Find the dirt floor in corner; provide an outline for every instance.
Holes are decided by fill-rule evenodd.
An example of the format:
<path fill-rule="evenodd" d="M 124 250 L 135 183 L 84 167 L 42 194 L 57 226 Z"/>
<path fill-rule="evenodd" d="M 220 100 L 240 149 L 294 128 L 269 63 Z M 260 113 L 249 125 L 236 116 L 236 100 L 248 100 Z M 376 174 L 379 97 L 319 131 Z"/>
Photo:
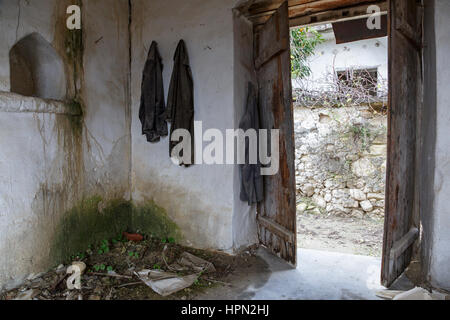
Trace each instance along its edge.
<path fill-rule="evenodd" d="M 315 214 L 314 213 L 297 213 L 297 220 L 298 244 L 299 248 L 319 250 L 377 257 L 381 257 L 382 253 L 384 222 L 383 218 L 374 216 L 361 218 L 342 217 L 338 216 L 322 214 Z"/>
<path fill-rule="evenodd" d="M 0 294 L 0 300 L 12 300 L 16 299 L 27 300 L 192 300 L 203 294 L 210 289 L 216 289 L 228 285 L 227 280 L 235 273 L 256 264 L 261 264 L 261 259 L 256 256 L 252 248 L 239 255 L 233 256 L 224 253 L 192 249 L 168 241 L 154 240 L 147 240 L 137 243 L 119 239 L 115 240 L 105 240 L 100 244 L 74 256 L 72 260 L 85 262 L 87 269 L 82 278 L 82 290 L 67 290 L 66 281 L 69 276 L 65 273 L 68 265 L 61 265 L 43 274 L 30 276 L 20 288 Z M 202 273 L 198 279 L 192 286 L 167 297 L 162 297 L 137 278 L 135 273 L 145 269 L 166 271 L 171 273 L 170 266 L 179 261 L 180 257 L 185 251 L 214 264 L 215 271 L 207 273 Z M 191 271 L 176 273 L 180 276 L 193 273 Z"/>

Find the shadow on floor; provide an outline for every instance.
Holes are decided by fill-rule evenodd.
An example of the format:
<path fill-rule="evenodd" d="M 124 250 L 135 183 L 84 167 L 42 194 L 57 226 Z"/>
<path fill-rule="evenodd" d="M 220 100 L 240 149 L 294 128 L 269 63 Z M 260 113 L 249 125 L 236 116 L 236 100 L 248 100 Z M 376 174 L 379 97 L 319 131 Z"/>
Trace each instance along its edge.
<path fill-rule="evenodd" d="M 298 253 L 299 266 L 295 269 L 280 259 L 264 249 L 259 249 L 257 253 L 259 262 L 249 267 L 245 270 L 238 270 L 227 280 L 232 286 L 224 288 L 213 288 L 197 298 L 202 299 L 213 299 L 226 300 L 243 299 L 266 300 L 380 300 L 376 295 L 376 291 L 386 289 L 380 284 L 381 262 L 379 258 L 305 249 L 300 249 Z M 406 277 L 399 284 L 399 288 L 407 289 L 412 285 Z"/>

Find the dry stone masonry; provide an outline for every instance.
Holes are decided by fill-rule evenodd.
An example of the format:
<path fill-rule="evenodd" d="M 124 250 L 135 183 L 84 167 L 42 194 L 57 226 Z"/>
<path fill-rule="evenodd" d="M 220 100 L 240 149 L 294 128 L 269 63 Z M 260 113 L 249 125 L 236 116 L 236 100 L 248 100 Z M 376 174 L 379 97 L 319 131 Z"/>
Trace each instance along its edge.
<path fill-rule="evenodd" d="M 299 212 L 322 213 L 361 218 L 367 216 L 384 216 L 384 202 L 387 146 L 387 118 L 385 114 L 376 111 L 369 106 L 344 107 L 340 108 L 331 107 L 310 108 L 295 106 L 296 159 L 296 179 L 298 199 L 297 208 Z"/>

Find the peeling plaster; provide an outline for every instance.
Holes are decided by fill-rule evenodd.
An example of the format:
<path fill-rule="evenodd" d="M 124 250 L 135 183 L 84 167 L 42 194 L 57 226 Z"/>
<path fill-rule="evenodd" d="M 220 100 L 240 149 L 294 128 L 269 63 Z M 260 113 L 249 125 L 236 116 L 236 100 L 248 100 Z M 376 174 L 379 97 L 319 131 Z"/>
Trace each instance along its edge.
<path fill-rule="evenodd" d="M 0 33 L 0 132 L 0 256 L 0 288 L 17 284 L 30 273 L 46 271 L 58 257 L 51 250 L 60 223 L 79 202 L 95 193 L 107 203 L 116 199 L 130 200 L 130 133 L 126 123 L 129 93 L 127 87 L 129 71 L 128 40 L 128 0 L 113 1 L 107 0 L 90 1 L 83 5 L 83 28 L 94 32 L 68 35 L 65 25 L 67 3 L 74 2 L 69 0 L 42 0 L 33 2 L 20 2 L 20 20 L 17 7 L 18 2 L 2 2 L 0 13 L 0 29 L 12 31 Z M 52 45 L 64 60 L 67 77 L 67 101 L 54 101 L 25 97 L 1 91 L 9 91 L 9 50 L 17 40 L 36 31 Z M 101 36 L 103 41 L 95 43 Z M 83 43 L 89 44 L 85 49 Z"/>

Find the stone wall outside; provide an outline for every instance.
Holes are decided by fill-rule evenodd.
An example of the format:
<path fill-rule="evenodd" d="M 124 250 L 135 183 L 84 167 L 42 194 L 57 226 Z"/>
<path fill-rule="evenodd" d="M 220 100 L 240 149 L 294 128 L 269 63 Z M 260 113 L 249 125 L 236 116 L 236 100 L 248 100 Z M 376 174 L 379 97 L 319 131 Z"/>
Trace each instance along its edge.
<path fill-rule="evenodd" d="M 321 213 L 359 218 L 366 216 L 384 217 L 386 163 L 387 149 L 387 116 L 374 110 L 369 106 L 308 108 L 297 106 L 294 109 L 295 124 L 296 158 L 297 207 L 299 212 Z"/>

